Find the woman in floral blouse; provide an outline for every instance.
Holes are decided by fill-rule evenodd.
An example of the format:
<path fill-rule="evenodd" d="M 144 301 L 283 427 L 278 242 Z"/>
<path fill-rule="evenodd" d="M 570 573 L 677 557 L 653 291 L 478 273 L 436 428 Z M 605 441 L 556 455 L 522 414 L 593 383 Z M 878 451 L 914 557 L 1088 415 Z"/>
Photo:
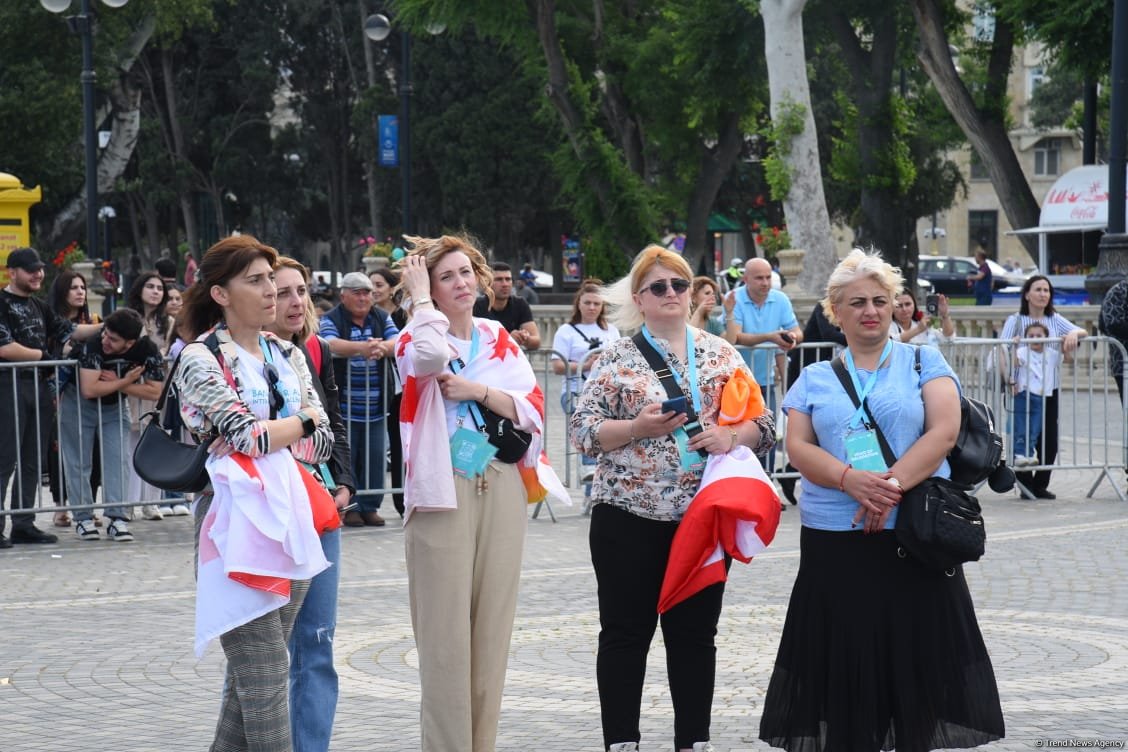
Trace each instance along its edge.
<path fill-rule="evenodd" d="M 771 413 L 735 426 L 717 426 L 722 387 L 737 369 L 747 369 L 737 351 L 722 339 L 687 325 L 691 271 L 682 257 L 657 245 L 640 252 L 627 276 L 604 291 L 612 310 L 610 320 L 625 332 L 638 330 L 664 359 L 700 419 L 701 432 L 686 424 L 686 413 L 661 411 L 667 392 L 632 338 L 611 343 L 596 365 L 578 401 L 570 422 L 572 440 L 579 451 L 599 458 L 592 491 L 591 554 L 597 579 L 601 626 L 597 665 L 604 743 L 613 752 L 638 750 L 640 709 L 646 658 L 656 624 L 659 593 L 673 536 L 700 483 L 706 454 L 725 454 L 740 443 L 763 455 L 773 446 L 775 431 Z M 712 750 L 708 742 L 715 670 L 714 640 L 725 584 L 718 582 L 660 616 L 667 655 L 668 678 L 675 711 L 674 732 L 676 750 Z"/>

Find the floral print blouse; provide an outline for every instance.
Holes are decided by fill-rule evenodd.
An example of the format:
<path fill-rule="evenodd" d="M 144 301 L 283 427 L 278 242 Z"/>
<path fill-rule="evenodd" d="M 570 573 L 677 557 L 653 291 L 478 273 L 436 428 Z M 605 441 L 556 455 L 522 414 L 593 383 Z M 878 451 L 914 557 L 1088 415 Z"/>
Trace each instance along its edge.
<path fill-rule="evenodd" d="M 571 440 L 580 452 L 598 459 L 591 495 L 593 502 L 612 504 L 640 517 L 662 521 L 676 521 L 681 519 L 698 489 L 704 468 L 683 471 L 675 439 L 672 435 L 637 440 L 617 449 L 604 451 L 598 441 L 599 430 L 605 420 L 631 420 L 647 405 L 667 399 L 666 391 L 631 338 L 623 338 L 609 345 L 596 364 L 582 392 L 570 421 Z M 693 338 L 701 406 L 699 418 L 705 430 L 716 425 L 722 391 L 729 377 L 738 369 L 749 370 L 734 347 L 722 339 L 695 328 L 690 328 Z M 755 420 L 762 438 L 752 451 L 759 456 L 766 454 L 775 444 L 775 416 L 767 412 Z M 686 373 L 687 365 L 670 353 L 666 358 L 681 384 L 687 384 Z M 669 353 L 669 342 L 655 337 L 660 349 Z"/>

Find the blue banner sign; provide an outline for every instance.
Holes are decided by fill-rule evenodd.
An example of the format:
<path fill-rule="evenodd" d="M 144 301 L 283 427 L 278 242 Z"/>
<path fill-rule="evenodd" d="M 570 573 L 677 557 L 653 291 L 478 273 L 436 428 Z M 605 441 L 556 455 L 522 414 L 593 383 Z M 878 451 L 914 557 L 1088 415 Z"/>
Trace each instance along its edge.
<path fill-rule="evenodd" d="M 389 167 L 395 167 L 399 165 L 398 117 L 394 115 L 379 115 L 378 120 L 378 162 L 380 166 Z"/>

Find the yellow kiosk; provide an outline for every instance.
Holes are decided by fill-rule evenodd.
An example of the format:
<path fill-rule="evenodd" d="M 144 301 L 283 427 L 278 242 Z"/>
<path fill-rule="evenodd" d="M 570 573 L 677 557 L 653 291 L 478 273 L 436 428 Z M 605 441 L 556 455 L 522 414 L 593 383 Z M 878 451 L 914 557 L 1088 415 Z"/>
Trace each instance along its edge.
<path fill-rule="evenodd" d="M 8 284 L 7 261 L 9 253 L 16 248 L 30 245 L 29 207 L 40 202 L 42 194 L 40 187 L 29 189 L 24 187 L 19 179 L 12 175 L 0 171 L 0 285 Z"/>

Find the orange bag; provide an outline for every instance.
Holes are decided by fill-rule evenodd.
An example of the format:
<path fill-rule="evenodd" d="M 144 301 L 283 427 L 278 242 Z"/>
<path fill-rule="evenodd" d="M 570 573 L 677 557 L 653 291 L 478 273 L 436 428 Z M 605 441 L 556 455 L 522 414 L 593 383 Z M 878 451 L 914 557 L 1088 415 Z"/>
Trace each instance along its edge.
<path fill-rule="evenodd" d="M 759 385 L 751 374 L 745 368 L 738 368 L 723 388 L 717 425 L 732 425 L 756 418 L 764 413 L 765 406 Z"/>

